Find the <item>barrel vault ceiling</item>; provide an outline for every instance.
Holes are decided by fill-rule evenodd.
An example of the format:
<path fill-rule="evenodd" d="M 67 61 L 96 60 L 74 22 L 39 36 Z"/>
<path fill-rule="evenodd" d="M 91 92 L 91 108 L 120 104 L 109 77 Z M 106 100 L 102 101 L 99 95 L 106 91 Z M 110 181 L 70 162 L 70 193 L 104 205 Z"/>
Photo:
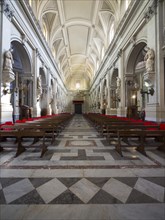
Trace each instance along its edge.
<path fill-rule="evenodd" d="M 52 52 L 61 74 L 61 76 L 67 88 L 71 90 L 76 90 L 76 83 L 80 83 L 80 90 L 85 90 L 89 89 L 92 81 L 96 73 L 108 47 L 112 40 L 117 26 L 125 12 L 129 4 L 130 0 L 29 0 L 29 3 L 41 27 L 47 42 Z"/>

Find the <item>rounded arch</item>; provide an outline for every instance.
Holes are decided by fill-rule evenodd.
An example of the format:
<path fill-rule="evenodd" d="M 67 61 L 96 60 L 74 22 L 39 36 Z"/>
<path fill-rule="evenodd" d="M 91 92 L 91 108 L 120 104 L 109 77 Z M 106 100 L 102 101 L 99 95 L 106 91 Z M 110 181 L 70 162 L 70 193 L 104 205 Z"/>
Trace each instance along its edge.
<path fill-rule="evenodd" d="M 127 63 L 126 69 L 126 73 L 129 74 L 133 74 L 135 70 L 135 66 L 137 58 L 139 54 L 143 49 L 146 45 L 146 42 L 139 42 L 132 50 L 130 53 L 130 56 L 129 54 L 128 59 L 126 63 Z"/>
<path fill-rule="evenodd" d="M 14 63 L 13 64 L 13 70 L 15 74 L 15 80 L 11 82 L 10 86 L 12 90 L 10 101 L 13 107 L 13 121 L 15 122 L 16 119 L 21 119 L 31 117 L 31 108 L 33 105 L 33 98 L 32 100 L 33 94 L 33 90 L 32 69 L 32 64 L 29 53 L 28 52 L 25 47 L 19 40 L 13 39 L 11 42 L 11 49 Z"/>
<path fill-rule="evenodd" d="M 23 45 L 19 42 L 15 40 L 14 39 L 11 43 L 12 53 L 14 62 L 13 66 L 13 70 L 18 72 L 25 73 L 25 74 L 28 73 L 28 74 L 31 73 L 31 68 L 32 70 L 31 63 L 31 62 L 29 54 Z"/>

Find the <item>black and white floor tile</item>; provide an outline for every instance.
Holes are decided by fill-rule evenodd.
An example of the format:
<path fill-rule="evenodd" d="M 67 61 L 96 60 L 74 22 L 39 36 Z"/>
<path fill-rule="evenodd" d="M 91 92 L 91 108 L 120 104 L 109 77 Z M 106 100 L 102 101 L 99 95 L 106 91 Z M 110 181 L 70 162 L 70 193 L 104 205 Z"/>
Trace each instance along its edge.
<path fill-rule="evenodd" d="M 123 158 L 116 152 L 114 147 L 115 142 L 108 143 L 105 138 L 101 137 L 93 127 L 84 119 L 82 115 L 75 115 L 69 125 L 60 134 L 54 143 L 51 145 L 50 140 L 47 140 L 48 150 L 42 158 L 40 158 L 40 145 L 43 141 L 32 144 L 32 139 L 24 142 L 27 150 L 15 159 L 15 144 L 13 139 L 1 143 L 5 150 L 0 155 L 0 220 L 7 220 L 88 220 L 161 220 L 165 219 L 165 154 L 157 150 L 157 145 L 154 145 L 152 141 L 146 143 L 146 147 L 147 157 L 136 151 L 136 140 L 131 140 L 132 147 L 128 147 L 127 143 L 122 142 L 123 148 Z"/>

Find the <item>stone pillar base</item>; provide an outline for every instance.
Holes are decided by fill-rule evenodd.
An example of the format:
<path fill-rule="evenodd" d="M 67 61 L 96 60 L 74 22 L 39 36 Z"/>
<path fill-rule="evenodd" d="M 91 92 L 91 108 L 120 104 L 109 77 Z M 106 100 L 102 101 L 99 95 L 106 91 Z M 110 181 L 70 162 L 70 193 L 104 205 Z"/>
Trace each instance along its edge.
<path fill-rule="evenodd" d="M 117 115 L 117 109 L 115 108 L 110 108 L 109 115 Z"/>
<path fill-rule="evenodd" d="M 146 108 L 145 109 L 146 115 L 145 120 L 150 121 L 162 121 L 161 116 L 160 112 L 161 114 L 160 108 L 157 103 L 152 103 L 154 104 L 147 104 Z M 164 122 L 164 117 L 163 120 Z"/>
<path fill-rule="evenodd" d="M 0 107 L 1 109 L 1 123 L 3 123 L 7 121 L 13 121 L 13 108 L 11 104 L 7 103 L 2 103 Z"/>
<path fill-rule="evenodd" d="M 117 110 L 117 115 L 119 116 L 126 117 L 127 113 L 127 108 L 119 107 Z"/>
<path fill-rule="evenodd" d="M 112 109 L 108 108 L 106 110 L 106 115 L 110 115 L 111 114 L 111 110 Z"/>

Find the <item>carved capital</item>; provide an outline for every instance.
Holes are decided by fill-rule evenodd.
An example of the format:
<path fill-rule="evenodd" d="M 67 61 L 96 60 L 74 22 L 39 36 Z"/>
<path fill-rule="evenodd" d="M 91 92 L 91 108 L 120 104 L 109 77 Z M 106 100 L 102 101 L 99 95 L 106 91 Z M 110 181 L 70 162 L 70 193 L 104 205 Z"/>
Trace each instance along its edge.
<path fill-rule="evenodd" d="M 41 60 L 41 55 L 39 50 L 38 49 L 37 47 L 36 50 L 36 54 Z"/>
<path fill-rule="evenodd" d="M 117 54 L 117 58 L 119 58 L 120 57 L 122 53 L 122 49 L 120 49 Z"/>
<path fill-rule="evenodd" d="M 27 41 L 28 41 L 27 37 L 23 34 L 22 35 L 22 45 L 24 46 Z"/>

